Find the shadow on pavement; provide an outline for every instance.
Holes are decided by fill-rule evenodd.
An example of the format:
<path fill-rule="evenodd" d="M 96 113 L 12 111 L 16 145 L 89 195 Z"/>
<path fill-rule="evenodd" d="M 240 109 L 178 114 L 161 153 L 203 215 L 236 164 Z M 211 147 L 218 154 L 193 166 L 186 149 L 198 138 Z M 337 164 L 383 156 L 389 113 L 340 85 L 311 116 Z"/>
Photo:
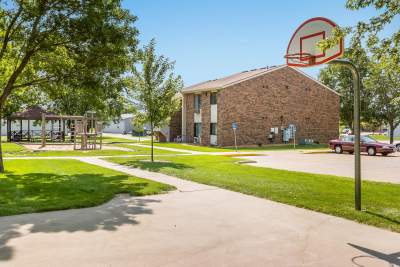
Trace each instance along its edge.
<path fill-rule="evenodd" d="M 367 257 L 370 258 L 374 258 L 385 261 L 390 264 L 388 265 L 391 266 L 400 266 L 400 251 L 398 252 L 387 254 L 377 251 L 360 246 L 353 244 L 349 243 L 347 244 L 367 254 L 369 255 L 363 255 L 357 256 L 352 258 L 352 262 L 358 266 L 365 266 L 363 265 L 359 264 L 355 261 L 358 259 Z"/>
<path fill-rule="evenodd" d="M 152 210 L 146 207 L 150 203 L 159 202 L 161 201 L 148 198 L 133 198 L 127 195 L 120 195 L 109 202 L 100 206 L 91 208 L 76 209 L 65 211 L 60 211 L 19 215 L 0 218 L 0 262 L 10 260 L 13 256 L 13 247 L 6 244 L 11 240 L 28 234 L 41 233 L 74 232 L 81 231 L 92 232 L 97 230 L 114 231 L 120 226 L 128 224 L 133 225 L 140 223 L 134 218 L 139 214 L 152 214 Z"/>

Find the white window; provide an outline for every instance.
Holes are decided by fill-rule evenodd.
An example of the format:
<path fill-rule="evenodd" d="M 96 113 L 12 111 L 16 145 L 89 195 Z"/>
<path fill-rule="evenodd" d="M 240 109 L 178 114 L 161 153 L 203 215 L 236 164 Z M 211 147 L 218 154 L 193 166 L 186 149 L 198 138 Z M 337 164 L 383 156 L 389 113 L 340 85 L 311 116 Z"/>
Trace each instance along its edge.
<path fill-rule="evenodd" d="M 217 135 L 217 123 L 210 123 L 210 135 Z"/>
<path fill-rule="evenodd" d="M 200 113 L 201 105 L 201 95 L 197 94 L 194 97 L 194 105 L 195 113 Z"/>
<path fill-rule="evenodd" d="M 212 105 L 217 104 L 217 94 L 216 92 L 212 92 L 210 95 L 210 104 Z"/>
<path fill-rule="evenodd" d="M 194 123 L 194 137 L 201 137 L 201 123 Z"/>

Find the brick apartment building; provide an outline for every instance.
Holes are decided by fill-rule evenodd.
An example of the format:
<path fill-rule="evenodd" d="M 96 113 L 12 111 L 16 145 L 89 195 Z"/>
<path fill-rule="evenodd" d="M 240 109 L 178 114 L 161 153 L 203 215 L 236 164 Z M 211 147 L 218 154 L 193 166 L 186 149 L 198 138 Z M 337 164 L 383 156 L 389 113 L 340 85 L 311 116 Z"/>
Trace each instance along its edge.
<path fill-rule="evenodd" d="M 296 142 L 314 142 L 325 143 L 329 140 L 337 137 L 339 124 L 339 94 L 297 69 L 285 65 L 274 67 L 264 68 L 241 72 L 224 78 L 208 81 L 185 88 L 182 92 L 182 139 L 189 143 L 199 143 L 203 145 L 234 146 L 234 136 L 232 128 L 233 121 L 237 124 L 237 142 L 238 146 L 249 145 L 255 145 L 287 142 L 289 137 L 287 129 L 289 124 L 293 124 L 297 127 L 296 136 Z"/>

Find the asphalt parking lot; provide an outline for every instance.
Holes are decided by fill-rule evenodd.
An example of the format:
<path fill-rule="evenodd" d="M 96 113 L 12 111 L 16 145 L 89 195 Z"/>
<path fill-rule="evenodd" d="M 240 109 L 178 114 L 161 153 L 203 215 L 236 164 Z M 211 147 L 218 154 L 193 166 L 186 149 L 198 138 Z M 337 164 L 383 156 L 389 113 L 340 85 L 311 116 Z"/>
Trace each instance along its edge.
<path fill-rule="evenodd" d="M 336 154 L 332 152 L 326 153 L 312 153 L 297 151 L 272 151 L 264 156 L 255 156 L 243 157 L 249 160 L 256 161 L 256 163 L 249 163 L 249 165 L 296 171 L 334 175 L 352 177 L 354 176 L 354 156 L 346 153 L 340 154 Z M 384 182 L 400 183 L 400 153 L 397 152 L 386 157 L 380 156 L 370 156 L 363 154 L 361 158 L 362 164 L 362 179 Z"/>

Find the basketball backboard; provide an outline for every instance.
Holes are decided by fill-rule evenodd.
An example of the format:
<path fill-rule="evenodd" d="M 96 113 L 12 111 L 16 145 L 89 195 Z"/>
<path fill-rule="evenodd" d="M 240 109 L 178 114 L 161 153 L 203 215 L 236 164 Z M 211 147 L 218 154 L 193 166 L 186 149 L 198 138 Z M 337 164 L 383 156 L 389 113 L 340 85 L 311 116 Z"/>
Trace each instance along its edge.
<path fill-rule="evenodd" d="M 332 37 L 334 28 L 338 26 L 335 23 L 328 19 L 321 17 L 315 17 L 317 18 L 312 18 L 306 21 L 297 28 L 289 43 L 285 57 L 288 66 L 305 67 L 313 66 L 326 63 L 343 55 L 344 50 L 343 39 L 342 37 L 337 45 L 324 51 L 320 50 L 317 45 L 319 41 Z"/>

